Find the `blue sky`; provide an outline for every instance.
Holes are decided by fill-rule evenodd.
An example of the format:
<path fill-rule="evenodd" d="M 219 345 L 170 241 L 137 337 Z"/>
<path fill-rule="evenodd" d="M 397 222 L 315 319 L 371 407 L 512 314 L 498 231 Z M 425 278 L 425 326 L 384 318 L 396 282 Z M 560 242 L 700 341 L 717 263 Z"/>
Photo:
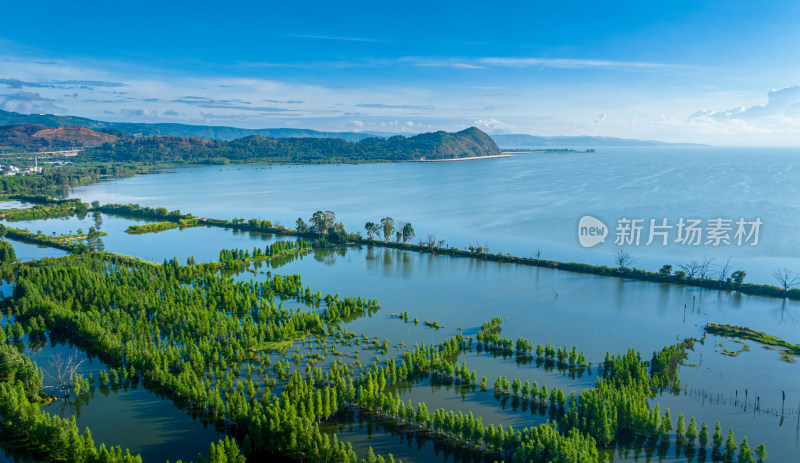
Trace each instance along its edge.
<path fill-rule="evenodd" d="M 143 122 L 174 122 L 252 127 L 299 127 L 325 130 L 412 132 L 459 129 L 474 125 L 487 131 L 544 135 L 583 134 L 727 144 L 800 146 L 800 2 L 554 2 L 307 2 L 57 2 L 7 2 L 0 17 L 0 108 L 22 112 L 71 114 L 107 120 Z"/>

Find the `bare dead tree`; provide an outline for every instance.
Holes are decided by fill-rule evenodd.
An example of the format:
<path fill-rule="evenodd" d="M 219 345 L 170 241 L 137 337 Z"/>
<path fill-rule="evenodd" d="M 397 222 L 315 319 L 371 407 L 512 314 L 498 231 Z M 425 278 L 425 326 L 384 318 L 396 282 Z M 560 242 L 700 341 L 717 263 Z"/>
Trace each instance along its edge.
<path fill-rule="evenodd" d="M 43 345 L 32 347 L 29 345 L 24 348 L 23 353 L 26 357 L 31 358 L 38 354 L 44 347 Z"/>
<path fill-rule="evenodd" d="M 628 251 L 621 248 L 616 251 L 614 255 L 614 261 L 619 273 L 621 274 L 633 264 L 634 260 Z"/>
<path fill-rule="evenodd" d="M 70 396 L 70 390 L 74 387 L 75 374 L 80 367 L 85 361 L 85 359 L 80 359 L 79 352 L 75 351 L 69 355 L 66 359 L 60 354 L 56 355 L 48 362 L 51 368 L 44 373 L 58 385 L 52 387 L 60 390 L 66 399 Z"/>
<path fill-rule="evenodd" d="M 793 288 L 800 280 L 800 274 L 789 270 L 786 267 L 781 270 L 777 270 L 773 271 L 772 275 L 777 281 L 779 285 L 783 290 L 784 294 L 787 294 L 789 290 Z"/>
<path fill-rule="evenodd" d="M 681 264 L 680 267 L 686 274 L 686 278 L 693 278 L 698 274 L 701 264 L 697 260 L 693 260 L 685 264 Z"/>
<path fill-rule="evenodd" d="M 430 248 L 434 248 L 436 244 L 436 239 L 435 235 L 428 233 L 426 238 L 422 243 L 423 245 L 428 247 Z"/>
<path fill-rule="evenodd" d="M 698 264 L 697 271 L 698 277 L 704 281 L 709 275 L 712 269 L 712 264 L 714 259 L 704 255 L 702 261 Z"/>
<path fill-rule="evenodd" d="M 731 259 L 729 256 L 724 263 L 719 266 L 719 270 L 718 274 L 720 283 L 724 283 L 729 276 L 732 267 L 731 264 Z"/>
<path fill-rule="evenodd" d="M 540 247 L 536 247 L 538 248 L 534 251 L 533 256 L 536 261 L 537 264 L 539 264 L 542 252 Z"/>

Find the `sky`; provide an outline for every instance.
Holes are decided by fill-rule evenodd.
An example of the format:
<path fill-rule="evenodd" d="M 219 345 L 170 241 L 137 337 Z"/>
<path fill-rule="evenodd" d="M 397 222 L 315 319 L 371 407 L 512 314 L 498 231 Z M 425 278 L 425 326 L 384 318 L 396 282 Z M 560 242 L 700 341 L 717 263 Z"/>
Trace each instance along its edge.
<path fill-rule="evenodd" d="M 490 133 L 525 133 L 537 135 L 596 135 L 722 145 L 769 146 L 800 146 L 800 1 L 724 1 L 508 2 L 438 1 L 373 2 L 249 1 L 41 2 L 6 2 L 0 9 L 0 109 L 25 113 L 57 113 L 114 121 L 166 122 L 258 128 L 290 127 L 332 131 L 362 131 L 408 133 L 477 127 Z"/>

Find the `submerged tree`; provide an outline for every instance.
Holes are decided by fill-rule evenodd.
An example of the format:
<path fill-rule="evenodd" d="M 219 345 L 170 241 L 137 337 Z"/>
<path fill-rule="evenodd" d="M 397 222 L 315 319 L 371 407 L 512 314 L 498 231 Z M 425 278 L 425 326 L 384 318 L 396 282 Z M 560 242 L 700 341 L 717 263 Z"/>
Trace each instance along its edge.
<path fill-rule="evenodd" d="M 786 267 L 781 270 L 777 270 L 773 271 L 772 275 L 774 279 L 778 282 L 780 288 L 782 288 L 784 295 L 788 294 L 788 291 L 794 287 L 800 280 L 800 272 L 796 273 L 787 269 Z"/>
<path fill-rule="evenodd" d="M 731 258 L 729 257 L 724 263 L 719 266 L 719 270 L 718 275 L 720 284 L 722 284 L 728 280 L 731 268 Z"/>
<path fill-rule="evenodd" d="M 45 371 L 46 375 L 58 384 L 54 387 L 63 393 L 64 398 L 70 397 L 70 391 L 74 388 L 75 382 L 76 372 L 85 361 L 85 359 L 80 359 L 79 353 L 76 351 L 69 355 L 66 359 L 59 353 L 49 361 L 50 369 Z"/>
<path fill-rule="evenodd" d="M 100 237 L 101 235 L 94 226 L 91 226 L 87 235 L 87 244 L 90 251 L 104 251 L 104 245 Z"/>
<path fill-rule="evenodd" d="M 614 261 L 618 270 L 620 274 L 624 273 L 633 262 L 633 258 L 627 250 L 621 248 L 616 251 L 614 255 Z"/>
<path fill-rule="evenodd" d="M 757 447 L 755 452 L 757 457 L 760 463 L 767 459 L 767 453 L 765 445 L 762 443 L 757 446 Z"/>

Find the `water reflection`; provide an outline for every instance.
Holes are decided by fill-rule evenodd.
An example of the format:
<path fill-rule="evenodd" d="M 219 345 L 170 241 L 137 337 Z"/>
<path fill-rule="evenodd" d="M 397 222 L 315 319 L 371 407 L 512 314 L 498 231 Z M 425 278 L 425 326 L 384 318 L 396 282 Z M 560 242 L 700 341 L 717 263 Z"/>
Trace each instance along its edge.
<path fill-rule="evenodd" d="M 372 447 L 375 453 L 385 455 L 391 452 L 396 460 L 401 459 L 406 463 L 436 461 L 460 463 L 489 463 L 498 460 L 498 456 L 493 453 L 486 453 L 471 447 L 456 444 L 451 440 L 409 425 L 399 424 L 391 420 L 376 416 L 368 410 L 350 408 L 341 411 L 321 427 L 324 432 L 330 433 L 335 432 L 340 439 L 353 443 L 360 457 L 365 457 L 367 448 Z"/>

